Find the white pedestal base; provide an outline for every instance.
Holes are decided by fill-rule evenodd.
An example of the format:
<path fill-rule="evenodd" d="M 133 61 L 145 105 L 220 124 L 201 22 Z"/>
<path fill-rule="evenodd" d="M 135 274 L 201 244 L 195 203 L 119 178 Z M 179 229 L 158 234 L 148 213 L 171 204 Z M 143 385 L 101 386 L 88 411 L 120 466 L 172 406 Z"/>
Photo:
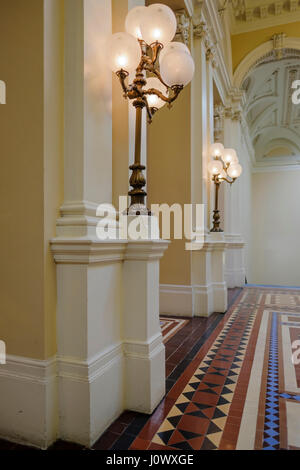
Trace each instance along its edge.
<path fill-rule="evenodd" d="M 126 409 L 147 413 L 151 413 L 159 403 L 165 394 L 165 350 L 162 339 L 159 318 L 159 261 L 169 243 L 159 240 L 102 242 L 96 239 L 84 238 L 58 238 L 52 241 L 52 248 L 57 266 L 58 298 L 57 319 L 58 377 L 58 413 L 59 417 L 58 436 L 63 439 L 91 446 L 122 411 Z"/>
<path fill-rule="evenodd" d="M 195 316 L 208 317 L 214 312 L 222 313 L 226 312 L 228 303 L 227 298 L 227 286 L 225 280 L 225 254 L 226 244 L 224 238 L 224 234 L 210 234 L 206 238 L 203 248 L 200 251 L 191 251 L 192 263 L 192 286 L 160 285 L 160 310 L 161 314 L 177 316 L 191 317 Z"/>
<path fill-rule="evenodd" d="M 243 287 L 245 284 L 246 271 L 245 270 L 244 251 L 245 243 L 239 235 L 225 235 L 226 243 L 225 270 L 225 277 L 228 288 Z"/>

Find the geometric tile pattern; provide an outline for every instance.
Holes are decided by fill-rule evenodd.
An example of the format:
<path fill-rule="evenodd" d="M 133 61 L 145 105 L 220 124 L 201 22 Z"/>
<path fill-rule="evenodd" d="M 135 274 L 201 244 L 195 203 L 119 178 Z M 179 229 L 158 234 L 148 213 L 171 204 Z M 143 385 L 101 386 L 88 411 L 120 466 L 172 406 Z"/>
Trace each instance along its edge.
<path fill-rule="evenodd" d="M 298 402 L 300 402 L 300 395 L 291 394 L 287 393 L 282 393 L 281 392 L 280 397 L 288 400 L 294 400 Z"/>
<path fill-rule="evenodd" d="M 263 305 L 267 307 L 272 307 L 278 309 L 290 309 L 293 311 L 300 308 L 300 290 L 290 290 L 283 288 L 272 289 L 268 288 L 259 287 L 255 288 L 245 288 L 241 301 L 242 303 L 246 303 L 250 305 Z"/>
<path fill-rule="evenodd" d="M 151 416 L 143 415 L 136 416 L 128 426 L 119 421 L 111 425 L 109 439 L 115 443 L 108 446 L 113 450 L 165 450 L 246 449 L 300 449 L 300 366 L 291 361 L 293 342 L 299 339 L 300 299 L 300 289 L 272 288 L 258 286 L 245 288 L 227 314 L 220 321 L 216 319 L 209 325 L 207 332 L 202 330 L 200 344 L 197 333 L 193 333 L 193 320 L 167 344 L 166 348 L 176 368 L 167 378 L 167 394 Z M 194 347 L 186 346 L 184 330 L 195 342 Z M 100 449 L 108 445 L 100 439 L 95 447 Z M 120 436 L 116 441 L 116 432 Z"/>
<path fill-rule="evenodd" d="M 293 342 L 300 339 L 300 289 L 273 288 L 257 286 L 245 288 L 234 305 L 224 317 L 218 316 L 201 325 L 189 319 L 184 329 L 174 336 L 172 330 L 175 324 L 185 320 L 165 318 L 161 319 L 162 333 L 167 342 L 170 330 L 173 338 L 165 347 L 174 364 L 175 370 L 168 375 L 166 396 L 151 417 L 126 411 L 92 447 L 98 450 L 108 449 L 117 450 L 155 450 L 254 449 L 274 450 L 278 448 L 300 450 L 300 365 L 291 360 Z M 71 448 L 75 445 L 58 441 L 52 450 Z M 7 444 L 17 451 L 18 446 L 0 441 L 0 449 Z M 190 338 L 186 344 L 186 337 Z"/>
<path fill-rule="evenodd" d="M 291 362 L 293 341 L 299 340 L 300 299 L 299 290 L 278 288 L 258 287 L 245 288 L 234 306 L 217 329 L 213 337 L 209 338 L 192 363 L 177 380 L 162 403 L 132 444 L 130 449 L 177 450 L 258 449 L 270 450 L 283 449 L 300 449 L 300 366 Z"/>
<path fill-rule="evenodd" d="M 165 446 L 169 449 L 192 450 L 214 450 L 219 448 L 223 433 L 227 420 L 231 403 L 237 383 L 255 318 L 255 311 L 242 313 L 240 308 L 237 307 L 188 383 L 183 390 L 153 439 L 153 443 L 161 446 Z"/>
<path fill-rule="evenodd" d="M 267 294 L 265 300 L 265 304 L 275 306 L 279 308 L 290 308 L 292 309 L 300 306 L 300 296 L 299 294 L 295 295 L 291 295 L 288 293 L 282 293 L 278 294 Z"/>
<path fill-rule="evenodd" d="M 164 345 L 189 322 L 189 320 L 176 318 L 164 317 L 160 317 L 160 323 L 163 339 Z"/>
<path fill-rule="evenodd" d="M 265 418 L 263 448 L 265 450 L 278 450 L 280 447 L 280 432 L 279 409 L 279 383 L 278 360 L 278 343 L 277 320 L 277 314 L 273 312 L 272 318 L 269 353 L 268 369 L 266 394 Z"/>

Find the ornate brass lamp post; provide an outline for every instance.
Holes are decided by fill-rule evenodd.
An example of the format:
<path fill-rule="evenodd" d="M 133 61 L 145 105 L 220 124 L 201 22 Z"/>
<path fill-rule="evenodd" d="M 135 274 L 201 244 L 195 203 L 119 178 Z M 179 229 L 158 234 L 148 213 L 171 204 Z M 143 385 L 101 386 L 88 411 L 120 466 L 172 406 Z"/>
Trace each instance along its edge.
<path fill-rule="evenodd" d="M 156 112 L 167 103 L 170 107 L 185 86 L 192 80 L 194 72 L 194 63 L 189 50 L 183 43 L 171 42 L 175 35 L 177 26 L 176 17 L 170 8 L 162 4 L 155 4 L 148 7 L 136 7 L 127 14 L 125 25 L 127 33 L 117 33 L 112 35 L 108 47 L 108 58 L 113 72 L 118 76 L 125 98 L 131 100 L 136 110 L 135 151 L 134 164 L 129 168 L 132 172 L 129 183 L 132 188 L 129 192 L 131 202 L 129 210 L 129 214 L 149 214 L 145 204 L 146 193 L 144 189 L 146 182 L 143 172 L 146 168 L 141 163 L 141 148 L 142 110 L 146 109 L 149 124 Z M 128 76 L 135 70 L 135 77 L 131 84 L 127 84 Z"/>
<path fill-rule="evenodd" d="M 220 212 L 218 207 L 219 203 L 219 190 L 222 182 L 228 182 L 231 186 L 242 173 L 242 167 L 239 162 L 235 149 L 224 149 L 224 145 L 217 143 L 211 146 L 210 150 L 213 160 L 209 162 L 208 169 L 212 176 L 212 179 L 215 185 L 215 207 L 213 213 L 213 227 L 210 232 L 224 232 L 220 227 Z"/>

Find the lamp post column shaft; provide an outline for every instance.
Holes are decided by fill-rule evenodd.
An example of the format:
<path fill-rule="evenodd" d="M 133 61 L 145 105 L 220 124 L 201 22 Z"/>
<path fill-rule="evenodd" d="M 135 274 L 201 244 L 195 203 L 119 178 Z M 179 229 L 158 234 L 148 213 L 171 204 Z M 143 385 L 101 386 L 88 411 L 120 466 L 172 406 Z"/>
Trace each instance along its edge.
<path fill-rule="evenodd" d="M 135 137 L 135 164 L 140 165 L 141 163 L 141 150 L 142 130 L 142 108 L 137 106 L 136 111 L 136 116 Z"/>
<path fill-rule="evenodd" d="M 215 208 L 213 218 L 213 227 L 211 231 L 212 232 L 223 232 L 220 228 L 220 213 L 218 208 L 219 198 L 219 194 L 220 182 L 218 182 L 214 181 L 216 189 L 215 192 Z"/>
<path fill-rule="evenodd" d="M 215 199 L 215 210 L 217 213 L 218 209 L 219 195 L 219 186 L 220 186 L 217 182 L 216 184 Z"/>
<path fill-rule="evenodd" d="M 137 100 L 133 103 L 136 109 L 136 119 L 135 142 L 135 162 L 130 168 L 132 172 L 130 179 L 130 185 L 133 189 L 128 193 L 131 198 L 131 202 L 130 206 L 136 205 L 141 206 L 145 206 L 145 198 L 148 194 L 143 189 L 146 184 L 146 180 L 143 171 L 147 168 L 141 164 L 141 153 L 142 131 L 142 111 L 146 104 L 141 100 Z"/>

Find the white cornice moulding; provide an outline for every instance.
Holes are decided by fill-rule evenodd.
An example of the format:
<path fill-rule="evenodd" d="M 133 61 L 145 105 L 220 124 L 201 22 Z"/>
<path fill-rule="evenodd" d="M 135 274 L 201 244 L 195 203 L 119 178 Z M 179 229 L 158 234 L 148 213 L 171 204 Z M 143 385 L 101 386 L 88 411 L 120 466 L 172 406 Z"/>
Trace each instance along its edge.
<path fill-rule="evenodd" d="M 193 0 L 184 0 L 185 6 L 188 13 L 190 17 L 192 16 L 194 11 L 194 7 Z"/>
<path fill-rule="evenodd" d="M 158 260 L 163 256 L 170 243 L 169 241 L 161 240 L 137 241 L 118 240 L 114 241 L 110 240 L 106 241 L 102 241 L 97 239 L 79 238 L 58 238 L 50 240 L 50 243 L 56 264 L 83 264 L 85 265 L 97 263 L 118 262 L 125 260 Z"/>
<path fill-rule="evenodd" d="M 204 6 L 203 11 L 205 16 L 210 20 L 209 23 L 216 37 L 217 43 L 223 39 L 223 28 L 221 24 L 220 17 L 217 5 L 217 2 L 214 2 L 210 0 L 206 0 L 204 4 Z"/>
<path fill-rule="evenodd" d="M 129 239 L 125 255 L 125 260 L 156 260 L 161 258 L 168 247 L 171 241 L 163 240 L 136 241 L 130 241 Z"/>
<path fill-rule="evenodd" d="M 96 237 L 96 227 L 99 222 L 101 222 L 101 217 L 97 216 L 98 203 L 82 200 L 84 201 L 74 201 L 66 202 L 61 206 L 60 211 L 61 217 L 57 219 L 57 237 Z M 116 220 L 116 214 L 111 216 L 111 226 L 116 226 L 119 224 Z M 106 221 L 108 217 L 108 213 L 105 219 Z"/>
<path fill-rule="evenodd" d="M 240 22 L 242 21 L 237 22 L 234 17 L 231 21 L 231 32 L 232 36 L 249 32 L 257 31 L 268 28 L 285 24 L 288 24 L 300 21 L 300 11 L 295 12 L 286 14 L 285 15 L 271 16 L 265 19 L 254 21 L 244 22 Z"/>
<path fill-rule="evenodd" d="M 259 166 L 254 166 L 252 170 L 253 173 L 265 173 L 270 172 L 277 173 L 275 172 L 294 171 L 300 171 L 300 164 L 292 164 L 288 165 L 273 165 L 258 167 Z"/>
<path fill-rule="evenodd" d="M 95 216 L 96 218 L 96 212 L 99 205 L 98 203 L 82 200 L 84 201 L 78 201 L 66 202 L 61 206 L 60 210 L 62 217 L 67 216 L 85 215 L 90 216 Z"/>
<path fill-rule="evenodd" d="M 203 2 L 203 7 L 201 15 L 206 25 L 209 25 L 209 30 L 208 34 L 209 38 L 209 42 L 213 45 L 215 52 L 214 58 L 216 65 L 213 70 L 214 79 L 224 105 L 227 105 L 228 97 L 232 88 L 232 82 L 230 76 L 230 72 L 227 68 L 221 45 L 224 38 L 223 33 L 223 28 L 220 21 L 220 17 L 216 3 L 209 0 Z"/>
<path fill-rule="evenodd" d="M 123 260 L 124 258 L 127 245 L 127 241 L 102 241 L 94 239 L 77 239 L 73 238 L 68 239 L 59 238 L 50 240 L 51 247 L 56 264 L 86 264 L 110 262 L 118 262 Z"/>
<path fill-rule="evenodd" d="M 225 238 L 227 247 L 227 249 L 236 249 L 234 248 L 240 249 L 244 248 L 246 244 L 245 243 L 245 242 L 240 234 L 225 234 Z"/>

